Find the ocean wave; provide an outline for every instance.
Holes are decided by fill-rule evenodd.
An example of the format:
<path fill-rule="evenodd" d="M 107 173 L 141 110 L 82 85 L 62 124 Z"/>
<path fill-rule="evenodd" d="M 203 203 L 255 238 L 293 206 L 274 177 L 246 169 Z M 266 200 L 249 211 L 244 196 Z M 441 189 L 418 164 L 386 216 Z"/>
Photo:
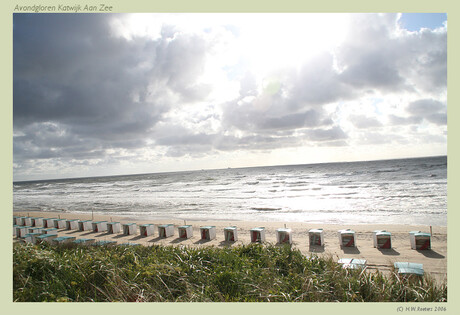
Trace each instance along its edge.
<path fill-rule="evenodd" d="M 283 208 L 279 208 L 265 207 L 252 207 L 249 209 L 259 211 L 277 211 L 282 209 Z"/>
<path fill-rule="evenodd" d="M 52 210 L 91 213 L 91 210 L 103 213 L 109 212 L 124 215 L 139 213 L 155 216 L 174 216 L 179 213 L 178 217 L 215 219 L 229 217 L 236 220 L 241 219 L 305 220 L 309 221 L 324 218 L 344 221 L 374 222 L 373 216 L 385 217 L 392 222 L 410 222 L 407 218 L 416 217 L 417 224 L 427 219 L 440 222 L 446 221 L 447 205 L 447 172 L 445 163 L 439 164 L 441 160 L 435 158 L 422 160 L 426 164 L 439 166 L 429 169 L 420 166 L 420 160 L 372 162 L 365 162 L 302 166 L 263 167 L 257 168 L 203 171 L 119 177 L 93 178 L 13 184 L 13 211 Z"/>
<path fill-rule="evenodd" d="M 289 182 L 285 185 L 287 186 L 290 187 L 303 186 L 312 184 L 310 182 L 302 181 L 299 181 L 295 182 Z"/>

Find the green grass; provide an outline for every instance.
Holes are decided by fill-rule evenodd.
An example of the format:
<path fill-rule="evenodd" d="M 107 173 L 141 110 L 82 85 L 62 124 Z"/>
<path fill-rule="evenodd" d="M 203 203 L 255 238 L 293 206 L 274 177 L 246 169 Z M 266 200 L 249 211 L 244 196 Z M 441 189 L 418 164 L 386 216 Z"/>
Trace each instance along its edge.
<path fill-rule="evenodd" d="M 427 276 L 420 279 L 400 279 L 394 274 L 385 277 L 381 272 L 342 269 L 332 258 L 306 257 L 296 250 L 286 246 L 251 244 L 228 248 L 204 247 L 196 248 L 153 245 L 149 247 L 141 246 L 52 246 L 47 244 L 35 245 L 16 243 L 13 248 L 14 301 L 28 302 L 37 301 L 73 301 L 77 302 L 100 301 L 140 301 L 147 302 L 186 301 L 240 301 L 314 302 L 329 301 L 369 302 L 398 301 L 442 302 L 447 300 L 447 284 L 437 284 Z"/>

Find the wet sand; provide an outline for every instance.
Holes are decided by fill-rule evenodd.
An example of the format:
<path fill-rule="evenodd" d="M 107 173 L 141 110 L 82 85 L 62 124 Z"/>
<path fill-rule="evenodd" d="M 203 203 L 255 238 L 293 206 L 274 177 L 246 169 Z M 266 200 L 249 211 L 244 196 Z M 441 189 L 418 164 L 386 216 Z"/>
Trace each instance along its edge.
<path fill-rule="evenodd" d="M 59 236 L 74 236 L 78 238 L 91 238 L 97 241 L 107 240 L 114 241 L 118 244 L 129 243 L 135 243 L 148 246 L 156 244 L 178 246 L 209 246 L 224 247 L 250 243 L 250 229 L 258 227 L 265 227 L 265 242 L 276 244 L 276 230 L 285 227 L 292 229 L 292 245 L 308 256 L 312 255 L 331 256 L 336 260 L 340 258 L 355 258 L 367 260 L 368 270 L 379 270 L 385 272 L 391 271 L 394 262 L 407 262 L 422 263 L 426 274 L 428 274 L 438 281 L 447 281 L 447 227 L 432 226 L 431 250 L 411 250 L 409 231 L 419 231 L 430 233 L 430 226 L 394 225 L 344 225 L 310 224 L 306 222 L 283 222 L 223 221 L 157 220 L 143 220 L 139 218 L 67 213 L 32 212 L 13 212 L 17 216 L 25 216 L 49 218 L 74 219 L 127 223 L 148 224 L 155 224 L 154 234 L 146 237 L 140 235 L 138 227 L 135 235 L 111 234 L 104 232 L 82 231 L 61 229 L 57 231 Z M 373 234 L 374 230 L 385 230 L 391 233 L 392 249 L 378 249 L 373 247 Z M 339 243 L 338 230 L 349 229 L 356 231 L 356 247 L 342 248 Z M 309 230 L 322 228 L 324 232 L 324 247 L 309 245 Z M 216 239 L 209 241 L 201 240 L 200 226 L 216 226 Z M 156 227 L 161 224 L 174 224 L 174 235 L 167 238 L 160 238 Z M 182 239 L 178 237 L 177 227 L 185 224 L 193 226 L 193 237 L 189 239 Z M 228 226 L 237 226 L 238 241 L 234 242 L 226 242 L 224 236 L 224 229 Z"/>

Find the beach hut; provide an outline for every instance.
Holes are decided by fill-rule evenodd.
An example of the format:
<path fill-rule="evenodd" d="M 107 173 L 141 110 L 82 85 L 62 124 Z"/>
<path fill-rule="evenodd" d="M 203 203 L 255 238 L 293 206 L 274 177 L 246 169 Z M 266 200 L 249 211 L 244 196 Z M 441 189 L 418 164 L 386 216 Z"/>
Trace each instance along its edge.
<path fill-rule="evenodd" d="M 339 230 L 338 232 L 339 242 L 341 247 L 356 247 L 356 245 L 355 232 L 349 229 L 345 229 L 347 230 Z"/>
<path fill-rule="evenodd" d="M 15 230 L 13 234 L 17 237 L 19 238 L 20 236 L 20 230 L 24 227 L 16 225 L 12 228 Z M 24 233 L 23 235 L 27 234 L 28 233 Z"/>
<path fill-rule="evenodd" d="M 225 241 L 230 242 L 234 242 L 238 240 L 237 233 L 237 227 L 235 226 L 231 226 L 229 227 L 225 227 L 224 230 L 224 237 Z"/>
<path fill-rule="evenodd" d="M 35 241 L 36 239 L 36 243 L 40 243 L 45 241 L 51 243 L 52 240 L 57 237 L 57 234 L 42 234 L 37 236 L 36 235 Z"/>
<path fill-rule="evenodd" d="M 19 217 L 17 216 L 13 216 L 13 226 L 16 225 L 17 225 L 16 217 L 17 218 Z"/>
<path fill-rule="evenodd" d="M 64 219 L 56 219 L 54 222 L 54 227 L 58 229 L 65 229 L 66 227 L 66 220 Z"/>
<path fill-rule="evenodd" d="M 42 227 L 31 227 L 28 229 L 29 233 L 38 233 L 43 234 L 43 232 L 42 232 L 44 228 Z"/>
<path fill-rule="evenodd" d="M 137 224 L 135 223 L 125 223 L 127 224 L 123 224 L 123 234 L 126 235 L 131 235 L 136 234 L 137 230 Z"/>
<path fill-rule="evenodd" d="M 292 244 L 292 236 L 291 229 L 287 228 L 281 228 L 277 229 L 276 238 L 277 236 L 277 243 L 280 244 Z"/>
<path fill-rule="evenodd" d="M 20 236 L 20 229 L 24 227 L 16 225 L 14 226 L 14 230 L 15 230 L 13 234 L 17 237 L 19 238 Z M 26 232 L 24 235 L 27 234 Z"/>
<path fill-rule="evenodd" d="M 16 225 L 20 226 L 24 226 L 25 225 L 24 222 L 25 217 L 21 216 L 17 216 L 16 219 Z"/>
<path fill-rule="evenodd" d="M 107 224 L 107 229 L 108 233 L 113 234 L 119 233 L 121 230 L 121 224 L 118 222 L 110 222 L 108 223 Z"/>
<path fill-rule="evenodd" d="M 423 276 L 424 274 L 423 264 L 418 263 L 400 262 L 395 262 L 394 265 L 395 271 L 399 274 L 397 275 L 406 276 L 414 275 L 419 276 Z"/>
<path fill-rule="evenodd" d="M 343 258 L 338 260 L 338 263 L 342 265 L 343 268 L 352 269 L 362 269 L 366 267 L 367 261 L 363 259 L 347 258 Z"/>
<path fill-rule="evenodd" d="M 96 222 L 92 222 L 92 228 L 94 232 L 102 232 L 107 231 L 107 221 L 98 221 Z"/>
<path fill-rule="evenodd" d="M 30 233 L 29 228 L 31 228 L 32 227 L 24 226 L 20 226 L 16 227 L 16 235 L 18 238 L 22 238 L 25 237 L 26 234 Z"/>
<path fill-rule="evenodd" d="M 88 239 L 84 238 L 80 238 L 73 241 L 74 244 L 82 245 L 86 245 L 91 244 L 95 242 L 95 239 Z"/>
<path fill-rule="evenodd" d="M 82 220 L 78 221 L 79 230 L 82 231 L 88 231 L 92 230 L 92 221 L 90 220 Z"/>
<path fill-rule="evenodd" d="M 79 228 L 79 220 L 77 219 L 73 219 L 69 220 L 66 220 L 66 229 L 69 230 L 78 230 Z"/>
<path fill-rule="evenodd" d="M 205 227 L 200 227 L 200 232 L 202 241 L 203 240 L 208 240 L 208 241 L 212 240 L 216 238 L 216 227 L 214 226 L 203 226 Z"/>
<path fill-rule="evenodd" d="M 52 242 L 54 244 L 61 244 L 70 243 L 77 239 L 73 236 L 61 236 L 53 239 Z"/>
<path fill-rule="evenodd" d="M 55 220 L 58 220 L 55 218 L 48 218 L 44 219 L 44 225 L 42 225 L 46 228 L 54 228 L 55 226 Z"/>
<path fill-rule="evenodd" d="M 154 229 L 155 225 L 153 224 L 143 224 L 139 226 L 140 235 L 143 236 L 149 236 L 154 235 Z"/>
<path fill-rule="evenodd" d="M 30 217 L 24 217 L 24 225 L 27 226 L 32 226 L 32 218 Z"/>
<path fill-rule="evenodd" d="M 173 224 L 165 224 L 163 225 L 158 225 L 158 229 L 159 237 L 163 238 L 167 238 L 168 237 L 173 236 L 174 232 L 174 228 Z"/>
<path fill-rule="evenodd" d="M 420 231 L 412 231 L 409 233 L 410 237 L 411 249 L 422 250 L 427 250 L 431 249 L 431 234 L 427 233 L 424 233 Z"/>
<path fill-rule="evenodd" d="M 24 219 L 27 217 L 16 217 L 16 225 L 24 226 Z"/>
<path fill-rule="evenodd" d="M 250 230 L 251 242 L 257 242 L 261 243 L 265 241 L 265 228 L 263 227 L 258 227 Z"/>
<path fill-rule="evenodd" d="M 41 233 L 29 233 L 25 235 L 24 238 L 23 238 L 26 243 L 30 243 L 35 244 L 36 242 L 36 237 L 40 236 L 38 235 L 44 235 Z"/>
<path fill-rule="evenodd" d="M 37 227 L 42 227 L 44 226 L 44 222 L 42 217 L 35 217 L 37 218 L 32 218 L 32 226 Z"/>
<path fill-rule="evenodd" d="M 309 242 L 310 246 L 324 246 L 324 236 L 323 229 L 310 229 L 309 232 Z"/>
<path fill-rule="evenodd" d="M 55 234 L 56 236 L 57 232 L 57 229 L 55 228 L 45 228 L 41 230 L 41 233 L 44 234 Z"/>
<path fill-rule="evenodd" d="M 391 249 L 391 233 L 383 230 L 375 230 L 377 231 L 373 231 L 373 244 L 375 248 L 382 249 Z"/>
<path fill-rule="evenodd" d="M 193 227 L 190 225 L 184 225 L 178 227 L 178 232 L 179 238 L 187 239 L 192 237 L 193 235 Z"/>

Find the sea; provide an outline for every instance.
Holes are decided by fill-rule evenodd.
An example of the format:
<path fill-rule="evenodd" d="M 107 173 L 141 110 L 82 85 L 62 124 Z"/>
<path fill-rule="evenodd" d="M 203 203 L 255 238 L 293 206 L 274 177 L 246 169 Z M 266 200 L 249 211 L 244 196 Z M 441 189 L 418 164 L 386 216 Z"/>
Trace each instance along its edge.
<path fill-rule="evenodd" d="M 43 211 L 69 213 L 89 213 L 139 218 L 147 220 L 162 219 L 203 220 L 300 222 L 330 224 L 399 224 L 447 226 L 447 156 L 373 161 L 235 168 L 129 175 L 13 182 L 13 211 Z"/>

